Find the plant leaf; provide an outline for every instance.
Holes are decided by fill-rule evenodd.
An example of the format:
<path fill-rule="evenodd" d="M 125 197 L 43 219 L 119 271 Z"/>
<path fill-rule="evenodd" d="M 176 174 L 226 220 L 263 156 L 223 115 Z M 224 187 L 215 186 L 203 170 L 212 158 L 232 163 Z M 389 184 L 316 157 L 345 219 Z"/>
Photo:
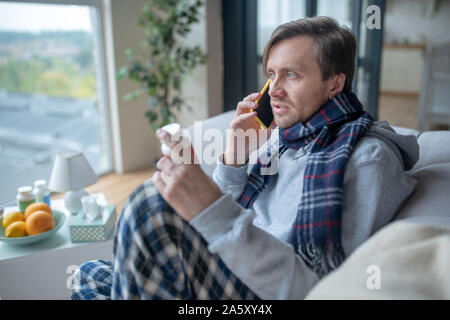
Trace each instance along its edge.
<path fill-rule="evenodd" d="M 128 68 L 125 66 L 124 66 L 119 69 L 119 70 L 116 74 L 116 79 L 119 80 L 124 79 L 128 72 Z"/>
<path fill-rule="evenodd" d="M 150 110 L 154 109 L 160 104 L 159 100 L 153 97 L 150 97 L 148 100 L 148 106 Z"/>
<path fill-rule="evenodd" d="M 185 75 L 191 73 L 198 65 L 206 62 L 206 55 L 199 46 L 190 47 L 182 40 L 192 29 L 193 24 L 198 23 L 202 16 L 200 8 L 204 5 L 204 1 L 198 0 L 147 0 L 142 11 L 137 20 L 138 27 L 143 29 L 145 39 L 144 46 L 140 47 L 148 58 L 148 60 L 138 61 L 131 49 L 125 50 L 125 55 L 129 61 L 128 65 L 120 68 L 115 75 L 118 80 L 126 78 L 141 84 L 141 88 L 125 95 L 124 100 L 136 100 L 144 91 L 147 96 L 147 109 L 145 114 L 154 131 L 163 125 L 176 120 L 175 111 L 183 108 L 192 109 L 180 94 L 182 83 L 186 79 Z"/>

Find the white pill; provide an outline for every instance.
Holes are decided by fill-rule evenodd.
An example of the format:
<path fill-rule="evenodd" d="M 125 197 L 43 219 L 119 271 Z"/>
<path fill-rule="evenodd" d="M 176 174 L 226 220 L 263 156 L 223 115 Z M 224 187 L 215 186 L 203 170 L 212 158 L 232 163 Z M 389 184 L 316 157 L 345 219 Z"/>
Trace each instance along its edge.
<path fill-rule="evenodd" d="M 176 137 L 177 133 L 178 135 L 181 129 L 181 125 L 178 123 L 171 123 L 162 127 L 161 129 L 167 132 L 172 136 L 170 137 Z M 170 156 L 171 151 L 170 147 L 163 143 L 161 145 L 161 151 L 164 155 L 169 156 Z"/>
<path fill-rule="evenodd" d="M 161 151 L 163 155 L 170 156 L 171 152 L 171 150 L 166 144 L 162 144 L 161 147 Z"/>
<path fill-rule="evenodd" d="M 167 132 L 172 136 L 176 135 L 180 130 L 181 129 L 181 125 L 178 123 L 171 123 L 162 127 L 161 129 Z"/>

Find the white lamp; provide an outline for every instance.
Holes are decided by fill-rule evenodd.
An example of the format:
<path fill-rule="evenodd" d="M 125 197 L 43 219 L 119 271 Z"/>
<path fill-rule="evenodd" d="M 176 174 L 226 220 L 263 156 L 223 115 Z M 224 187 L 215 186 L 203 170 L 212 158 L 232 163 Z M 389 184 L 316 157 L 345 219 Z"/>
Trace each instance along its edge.
<path fill-rule="evenodd" d="M 49 184 L 49 189 L 58 192 L 66 192 L 64 203 L 67 210 L 73 214 L 75 214 L 82 209 L 81 197 L 89 194 L 81 188 L 94 184 L 99 179 L 85 158 L 82 152 L 76 151 L 66 151 L 56 155 L 55 161 L 53 167 Z"/>

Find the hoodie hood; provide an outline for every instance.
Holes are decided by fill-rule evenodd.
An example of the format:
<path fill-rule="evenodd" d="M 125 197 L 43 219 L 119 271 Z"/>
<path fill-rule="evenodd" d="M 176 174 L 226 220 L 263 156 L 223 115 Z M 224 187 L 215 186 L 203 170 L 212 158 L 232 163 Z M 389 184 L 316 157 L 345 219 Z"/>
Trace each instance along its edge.
<path fill-rule="evenodd" d="M 419 158 L 419 147 L 416 136 L 412 135 L 404 135 L 396 133 L 392 127 L 387 123 L 389 122 L 383 120 L 375 122 L 370 129 L 366 132 L 366 136 L 370 136 L 375 137 L 385 142 L 393 151 L 396 156 L 399 160 L 403 167 L 405 171 L 412 169 L 414 165 L 415 165 Z"/>

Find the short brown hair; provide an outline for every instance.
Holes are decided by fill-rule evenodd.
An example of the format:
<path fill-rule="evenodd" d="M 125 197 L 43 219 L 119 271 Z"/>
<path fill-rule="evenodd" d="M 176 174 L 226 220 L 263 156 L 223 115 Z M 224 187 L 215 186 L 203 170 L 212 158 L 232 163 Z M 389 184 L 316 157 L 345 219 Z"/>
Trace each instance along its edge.
<path fill-rule="evenodd" d="M 320 68 L 323 80 L 328 80 L 332 75 L 343 73 L 346 77 L 343 91 L 350 91 L 352 88 L 352 83 L 355 66 L 355 59 L 357 43 L 354 35 L 351 30 L 345 27 L 340 27 L 334 19 L 327 17 L 311 17 L 309 18 L 301 19 L 286 23 L 279 26 L 275 29 L 266 45 L 263 55 L 263 72 L 267 75 L 266 70 L 269 54 L 272 47 L 278 42 L 282 40 L 304 35 L 313 37 L 315 42 L 314 45 L 314 54 Z"/>

